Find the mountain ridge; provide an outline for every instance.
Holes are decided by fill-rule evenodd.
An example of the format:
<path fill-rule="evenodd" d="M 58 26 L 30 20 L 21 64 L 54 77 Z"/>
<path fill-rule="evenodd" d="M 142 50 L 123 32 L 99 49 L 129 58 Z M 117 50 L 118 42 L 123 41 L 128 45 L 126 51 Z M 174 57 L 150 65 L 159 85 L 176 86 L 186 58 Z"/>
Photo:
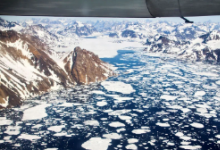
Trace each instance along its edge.
<path fill-rule="evenodd" d="M 134 42 L 142 44 L 146 53 L 173 54 L 177 58 L 196 61 L 203 61 L 220 62 L 220 32 L 218 23 L 196 23 L 192 24 L 174 23 L 165 21 L 159 22 L 152 22 L 146 21 L 142 22 L 122 21 L 104 21 L 88 22 L 84 23 L 69 19 L 47 19 L 33 19 L 21 22 L 10 22 L 0 18 L 0 58 L 1 80 L 1 95 L 0 104 L 6 106 L 8 101 L 8 106 L 12 105 L 16 105 L 13 100 L 7 97 L 11 90 L 14 94 L 13 99 L 24 99 L 29 96 L 34 96 L 43 92 L 71 85 L 82 84 L 86 84 L 92 82 L 101 81 L 114 74 L 109 65 L 102 62 L 92 53 L 78 47 L 81 40 L 90 39 L 101 39 L 115 43 Z M 96 51 L 97 47 L 90 43 Z M 100 80 L 96 80 L 97 76 Z M 86 42 L 81 43 L 86 44 Z"/>
<path fill-rule="evenodd" d="M 68 70 L 64 70 L 58 63 L 56 59 L 55 61 L 50 55 L 51 52 L 47 44 L 42 42 L 38 37 L 27 34 L 21 33 L 11 30 L 5 31 L 0 31 L 0 60 L 1 80 L 0 103 L 1 107 L 10 107 L 15 106 L 21 103 L 21 101 L 28 97 L 38 95 L 48 91 L 58 89 L 62 87 L 64 88 L 72 86 L 78 84 L 88 84 L 91 82 L 81 82 L 81 80 L 85 80 L 85 76 L 76 77 L 72 77 L 67 74 Z M 76 50 L 79 55 L 82 51 L 85 58 L 91 57 L 96 57 L 98 60 L 90 60 L 86 62 L 90 64 L 96 63 L 96 61 L 102 61 L 93 53 L 89 52 L 84 49 L 82 50 L 78 47 L 70 52 L 69 56 L 73 57 L 72 53 L 75 53 Z M 107 63 L 102 62 L 99 66 L 93 70 L 89 70 L 92 73 L 103 66 L 107 66 Z M 106 78 L 102 78 L 101 76 L 97 76 L 98 78 L 100 77 L 99 82 L 114 74 L 113 73 L 108 75 Z M 106 71 L 113 72 L 109 67 Z M 69 60 L 72 65 L 73 58 Z M 76 72 L 80 72 L 81 71 L 80 67 Z M 77 59 L 77 63 L 80 64 L 80 60 Z M 87 70 L 83 72 L 89 74 Z M 85 64 L 86 67 L 89 64 Z M 60 62 L 64 60 L 61 59 Z"/>

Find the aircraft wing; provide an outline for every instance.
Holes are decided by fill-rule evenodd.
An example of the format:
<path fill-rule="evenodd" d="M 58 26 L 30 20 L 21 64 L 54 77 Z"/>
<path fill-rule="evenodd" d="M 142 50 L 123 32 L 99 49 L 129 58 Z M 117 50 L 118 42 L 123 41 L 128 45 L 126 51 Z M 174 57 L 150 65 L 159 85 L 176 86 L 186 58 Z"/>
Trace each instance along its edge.
<path fill-rule="evenodd" d="M 216 15 L 220 15 L 220 0 L 0 0 L 0 15 L 12 15 L 35 16 L 52 16 L 75 17 L 114 17 L 137 18 L 141 18 L 164 17 L 176 17 L 199 16 Z"/>

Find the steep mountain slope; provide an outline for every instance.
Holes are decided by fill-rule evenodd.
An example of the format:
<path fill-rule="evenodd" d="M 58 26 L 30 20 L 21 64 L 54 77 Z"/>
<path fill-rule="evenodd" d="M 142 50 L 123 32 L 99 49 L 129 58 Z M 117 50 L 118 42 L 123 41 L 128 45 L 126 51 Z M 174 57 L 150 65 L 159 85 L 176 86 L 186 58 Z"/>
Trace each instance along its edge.
<path fill-rule="evenodd" d="M 27 26 L 25 29 L 21 30 L 22 33 L 27 34 L 38 37 L 43 43 L 51 45 L 54 44 L 56 44 L 59 40 L 58 36 L 55 35 L 51 33 L 44 27 L 41 24 L 37 25 Z"/>
<path fill-rule="evenodd" d="M 20 34 L 14 31 L 10 30 L 8 31 L 0 31 L 0 58 L 1 80 L 1 86 L 5 87 L 9 90 L 17 95 L 17 99 L 16 101 L 20 102 L 20 99 L 24 99 L 31 95 L 39 94 L 42 92 L 48 91 L 49 89 L 57 84 L 61 84 L 64 86 L 71 82 L 68 77 L 62 69 L 57 65 L 55 61 L 50 58 L 47 54 L 47 48 L 38 38 L 27 35 Z M 13 98 L 6 94 L 6 91 L 1 88 L 3 93 L 5 94 L 1 94 L 1 98 L 5 100 L 8 99 L 9 107 Z"/>
<path fill-rule="evenodd" d="M 64 58 L 63 62 L 65 63 L 65 69 L 69 76 L 75 81 L 79 84 L 86 84 L 94 82 L 99 82 L 105 80 L 110 76 L 113 76 L 114 74 L 110 68 L 111 68 L 110 64 L 108 64 L 102 61 L 98 58 L 98 56 L 93 53 L 79 47 L 76 47 L 73 52 L 71 52 L 68 56 Z"/>
<path fill-rule="evenodd" d="M 1 107 L 9 107 L 17 105 L 24 99 L 30 96 L 36 95 L 52 90 L 58 89 L 58 88 L 71 86 L 77 83 L 80 84 L 87 84 L 96 80 L 96 76 L 89 76 L 89 71 L 92 71 L 91 74 L 98 72 L 105 74 L 113 71 L 107 67 L 104 71 L 102 64 L 96 68 L 90 69 L 85 71 L 84 68 L 78 67 L 73 73 L 74 64 L 81 64 L 81 59 L 76 59 L 74 55 L 70 55 L 70 54 L 74 53 L 80 55 L 80 48 L 75 49 L 75 51 L 69 53 L 69 61 L 67 63 L 72 64 L 68 67 L 73 69 L 69 71 L 69 70 L 63 68 L 68 68 L 63 66 L 53 59 L 49 54 L 51 53 L 49 49 L 47 44 L 43 42 L 38 37 L 27 34 L 20 34 L 12 30 L 6 31 L 0 31 L 0 62 L 1 78 L 0 103 Z M 86 54 L 82 56 L 88 58 L 88 55 L 94 59 L 95 55 L 85 50 L 81 50 L 81 51 Z M 93 64 L 102 60 L 96 57 L 97 60 L 90 59 L 86 59 L 87 64 Z M 84 82 L 87 80 L 87 76 L 74 76 L 81 73 L 85 73 L 88 74 L 88 82 Z M 100 81 L 105 79 L 109 76 L 104 77 L 100 75 Z M 63 65 L 67 66 L 64 62 Z"/>

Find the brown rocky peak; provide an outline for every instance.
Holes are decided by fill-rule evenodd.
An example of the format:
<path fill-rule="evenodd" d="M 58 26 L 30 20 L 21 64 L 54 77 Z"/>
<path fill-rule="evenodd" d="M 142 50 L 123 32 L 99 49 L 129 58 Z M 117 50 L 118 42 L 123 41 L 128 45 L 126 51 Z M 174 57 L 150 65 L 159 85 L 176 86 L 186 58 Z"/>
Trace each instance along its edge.
<path fill-rule="evenodd" d="M 13 43 L 17 40 L 18 40 L 19 37 L 16 31 L 11 30 L 5 31 L 1 31 L 0 29 L 0 40 L 3 42 L 12 42 Z"/>
<path fill-rule="evenodd" d="M 110 69 L 110 65 L 109 64 L 104 62 L 96 55 L 92 52 L 86 50 L 79 47 L 76 47 L 72 53 L 72 57 L 71 59 L 72 63 L 67 64 L 70 66 L 68 70 L 66 68 L 66 70 L 74 81 L 78 84 L 88 84 L 92 82 L 99 82 L 105 80 L 110 76 L 114 75 L 113 71 Z M 72 64 L 72 66 L 69 65 Z"/>

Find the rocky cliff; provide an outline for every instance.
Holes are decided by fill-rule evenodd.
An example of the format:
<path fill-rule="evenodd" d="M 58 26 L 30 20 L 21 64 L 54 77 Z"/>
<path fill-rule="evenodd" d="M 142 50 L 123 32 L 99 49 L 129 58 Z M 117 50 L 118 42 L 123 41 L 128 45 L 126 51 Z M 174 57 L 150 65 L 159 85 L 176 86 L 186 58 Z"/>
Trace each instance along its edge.
<path fill-rule="evenodd" d="M 0 31 L 0 80 L 1 78 L 0 87 L 0 108 L 6 107 L 10 107 L 15 106 L 20 104 L 22 100 L 26 99 L 28 97 L 38 95 L 44 92 L 55 90 L 59 88 L 72 86 L 75 84 L 88 84 L 91 82 L 101 81 L 106 79 L 113 74 L 112 70 L 108 68 L 108 64 L 102 61 L 94 54 L 86 50 L 82 50 L 78 47 L 71 52 L 63 59 L 57 59 L 55 60 L 47 44 L 41 40 L 38 37 L 23 33 L 18 33 L 12 30 L 6 31 Z"/>
<path fill-rule="evenodd" d="M 73 52 L 72 52 L 63 60 L 65 64 L 65 69 L 68 74 L 71 78 L 73 80 L 78 84 L 88 84 L 94 82 L 99 82 L 107 79 L 108 77 L 113 75 L 114 74 L 110 68 L 112 67 L 108 64 L 99 59 L 99 57 L 93 53 L 84 49 L 79 48 L 81 47 L 76 47 Z"/>

